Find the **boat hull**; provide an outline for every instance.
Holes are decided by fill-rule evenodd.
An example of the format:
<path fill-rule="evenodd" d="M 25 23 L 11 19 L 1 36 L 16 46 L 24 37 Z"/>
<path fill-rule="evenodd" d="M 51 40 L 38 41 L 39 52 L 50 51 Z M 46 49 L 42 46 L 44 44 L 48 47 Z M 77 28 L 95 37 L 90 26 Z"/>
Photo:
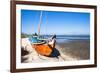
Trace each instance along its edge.
<path fill-rule="evenodd" d="M 52 49 L 54 49 L 49 46 L 44 44 L 32 44 L 32 47 L 36 50 L 38 54 L 46 56 L 50 56 L 51 52 L 52 54 Z"/>

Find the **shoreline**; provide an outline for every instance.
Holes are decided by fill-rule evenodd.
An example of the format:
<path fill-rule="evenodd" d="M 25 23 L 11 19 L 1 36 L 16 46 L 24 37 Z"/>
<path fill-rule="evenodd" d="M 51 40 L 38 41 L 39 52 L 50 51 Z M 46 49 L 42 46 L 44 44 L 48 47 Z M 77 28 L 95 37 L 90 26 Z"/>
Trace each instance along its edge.
<path fill-rule="evenodd" d="M 86 60 L 90 58 L 90 41 L 88 40 L 82 40 L 84 39 L 80 40 L 67 41 L 59 43 L 57 43 L 58 46 L 62 48 L 62 50 L 61 50 L 65 55 L 69 54 L 71 56 L 75 58 L 77 58 L 81 60 Z"/>
<path fill-rule="evenodd" d="M 40 63 L 38 62 L 52 62 L 50 61 L 55 62 L 61 61 L 59 62 L 63 61 L 71 61 L 80 60 L 84 60 L 89 59 L 89 52 L 86 52 L 90 50 L 89 49 L 87 50 L 89 43 L 88 41 L 81 41 L 83 40 L 78 41 L 80 40 L 67 42 L 66 41 L 62 43 L 58 43 L 57 41 L 56 45 L 56 49 L 58 49 L 61 55 L 64 59 L 64 60 L 62 58 L 56 59 L 58 58 L 51 58 L 43 56 L 40 55 L 40 57 L 43 59 L 40 59 L 37 53 L 34 48 L 32 48 L 30 41 L 29 42 L 28 38 L 22 38 L 22 43 L 21 47 L 23 47 L 25 51 L 26 51 L 30 52 L 25 55 L 21 55 L 21 59 L 23 60 L 22 63 L 27 63 L 31 62 L 31 63 L 36 62 Z M 28 46 L 26 49 L 25 46 L 28 45 Z M 83 49 L 84 46 L 85 49 Z M 85 57 L 83 56 L 86 55 Z M 87 48 L 86 46 L 87 44 Z M 26 59 L 23 59 L 24 58 Z"/>

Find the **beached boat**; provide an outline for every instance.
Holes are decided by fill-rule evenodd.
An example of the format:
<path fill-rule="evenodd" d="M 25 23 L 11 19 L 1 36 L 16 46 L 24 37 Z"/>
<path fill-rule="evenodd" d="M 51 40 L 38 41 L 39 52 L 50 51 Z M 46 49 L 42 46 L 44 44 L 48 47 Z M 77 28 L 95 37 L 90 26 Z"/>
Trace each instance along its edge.
<path fill-rule="evenodd" d="M 56 49 L 54 48 L 56 47 L 52 46 L 53 44 L 56 45 L 54 44 L 55 42 L 52 44 L 48 44 L 47 41 L 49 39 L 46 39 L 40 38 L 40 29 L 42 21 L 42 12 L 41 10 L 40 19 L 40 20 L 38 28 L 38 35 L 34 36 L 33 36 L 29 39 L 31 42 L 31 44 L 34 50 L 35 49 L 36 50 L 38 54 L 51 57 L 56 57 L 60 55 L 59 51 Z"/>

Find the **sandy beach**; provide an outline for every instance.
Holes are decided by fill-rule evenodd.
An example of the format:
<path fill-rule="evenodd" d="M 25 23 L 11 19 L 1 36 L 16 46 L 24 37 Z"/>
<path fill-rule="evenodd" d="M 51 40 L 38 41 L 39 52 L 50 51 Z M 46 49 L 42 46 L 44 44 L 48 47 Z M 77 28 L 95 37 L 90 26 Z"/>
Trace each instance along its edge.
<path fill-rule="evenodd" d="M 61 43 L 57 43 L 57 46 L 61 47 L 61 51 L 66 55 L 68 55 L 74 58 L 77 58 L 79 60 L 85 60 L 89 59 L 90 55 L 90 44 L 89 40 L 75 40 L 73 41 Z"/>
<path fill-rule="evenodd" d="M 78 60 L 84 60 L 89 59 L 89 56 L 90 52 L 88 51 L 90 51 L 89 47 L 90 49 L 90 44 L 89 40 L 76 40 L 68 42 L 66 41 L 61 43 L 57 42 L 56 45 L 56 49 L 58 49 L 61 55 L 61 57 L 57 58 L 46 57 L 38 54 L 35 50 L 33 47 L 32 49 L 32 47 L 29 40 L 27 39 L 29 38 L 22 38 L 21 54 L 21 62 L 23 63 L 27 63 L 32 62 L 30 63 L 39 62 L 56 62 L 61 61 L 59 62 L 63 61 L 67 61 Z"/>

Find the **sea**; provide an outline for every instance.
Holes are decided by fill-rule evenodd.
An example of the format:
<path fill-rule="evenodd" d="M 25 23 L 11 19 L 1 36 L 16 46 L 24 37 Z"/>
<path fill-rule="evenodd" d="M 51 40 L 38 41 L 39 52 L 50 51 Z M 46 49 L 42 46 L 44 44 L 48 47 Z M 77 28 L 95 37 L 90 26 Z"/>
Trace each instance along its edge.
<path fill-rule="evenodd" d="M 66 42 L 78 40 L 90 40 L 90 35 L 56 35 L 56 40 L 58 43 L 62 42 Z M 42 38 L 49 38 L 53 35 L 42 35 Z"/>

